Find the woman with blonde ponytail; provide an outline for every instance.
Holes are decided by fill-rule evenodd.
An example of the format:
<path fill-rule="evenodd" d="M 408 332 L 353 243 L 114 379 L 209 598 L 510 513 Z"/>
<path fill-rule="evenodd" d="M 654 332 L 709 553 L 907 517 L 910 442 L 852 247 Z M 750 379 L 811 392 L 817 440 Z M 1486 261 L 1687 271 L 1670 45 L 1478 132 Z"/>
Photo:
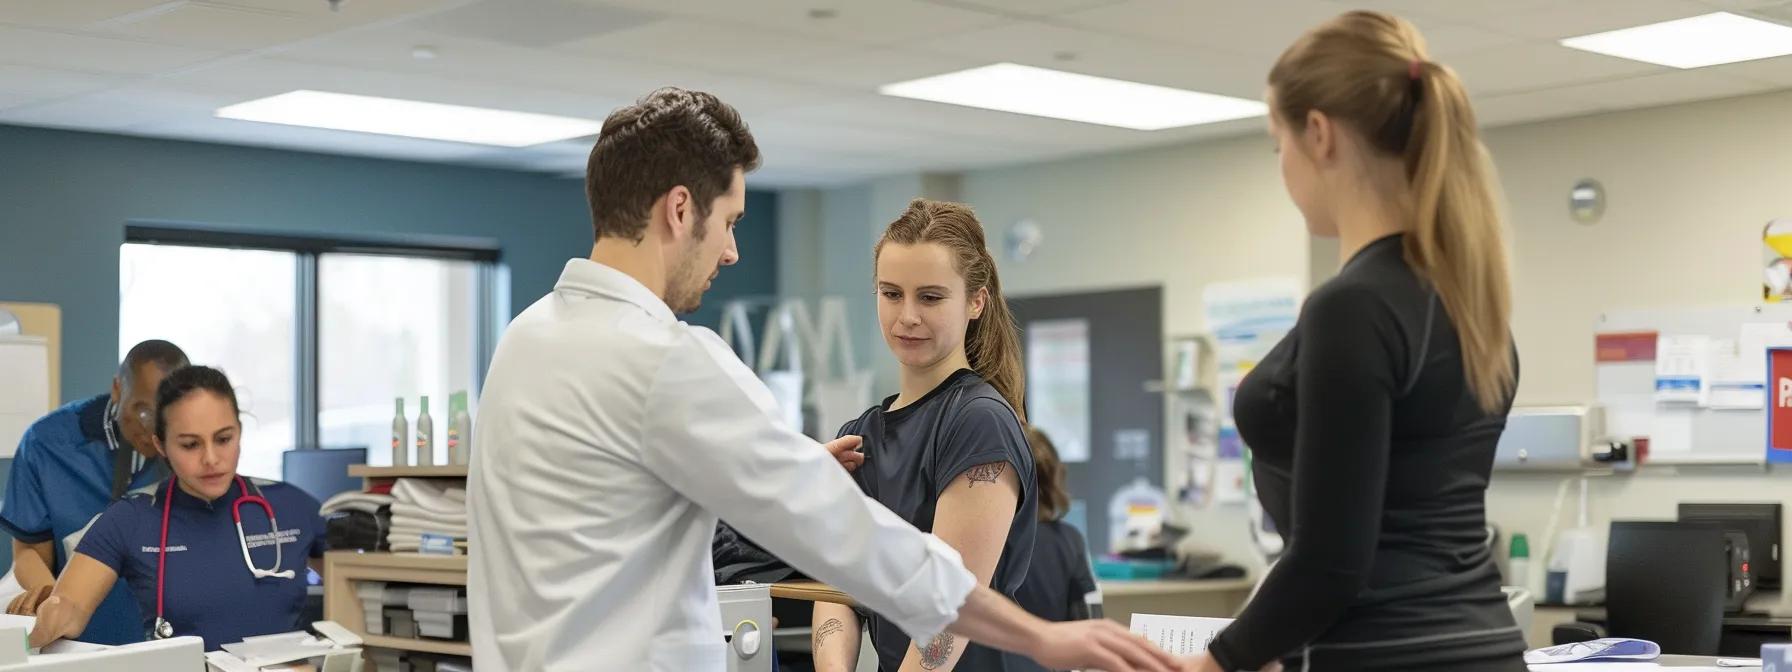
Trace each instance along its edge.
<path fill-rule="evenodd" d="M 1409 22 L 1383 14 L 1351 11 L 1308 32 L 1284 52 L 1269 74 L 1270 123 L 1288 192 L 1314 235 L 1340 239 L 1342 270 L 1307 299 L 1296 326 L 1243 381 L 1234 398 L 1236 423 L 1254 453 L 1254 481 L 1265 509 L 1287 536 L 1287 551 L 1266 576 L 1251 603 L 1198 662 L 1201 670 L 1383 670 L 1522 671 L 1525 643 L 1500 590 L 1500 575 L 1485 539 L 1485 492 L 1517 378 L 1517 357 L 1509 330 L 1511 297 L 1494 181 L 1463 86 L 1450 69 L 1427 58 L 1423 40 Z"/>
<path fill-rule="evenodd" d="M 842 428 L 839 434 L 863 436 L 864 463 L 853 474 L 863 491 L 918 528 L 932 533 L 958 551 L 979 582 L 1013 598 L 1028 575 L 1038 522 L 1035 468 L 1022 426 L 1024 386 L 1018 330 L 1004 299 L 982 227 L 967 205 L 918 199 L 884 233 L 875 248 L 875 286 L 880 324 L 886 343 L 899 363 L 900 391 Z M 918 643 L 879 615 L 869 616 L 869 631 L 883 671 L 952 669 L 1002 672 L 1044 670 L 1027 658 L 968 643 L 947 633 Z M 818 603 L 814 612 L 813 648 L 818 672 L 845 672 L 855 668 L 860 645 L 858 615 L 848 607 Z"/>

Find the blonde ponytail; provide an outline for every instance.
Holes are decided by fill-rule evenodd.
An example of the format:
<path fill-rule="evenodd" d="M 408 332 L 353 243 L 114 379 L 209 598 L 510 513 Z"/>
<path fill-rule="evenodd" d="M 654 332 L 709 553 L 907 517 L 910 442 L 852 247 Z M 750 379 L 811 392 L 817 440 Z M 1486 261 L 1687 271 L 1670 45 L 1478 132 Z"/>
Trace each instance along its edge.
<path fill-rule="evenodd" d="M 1441 65 L 1421 63 L 1417 88 L 1422 92 L 1413 117 L 1413 135 L 1408 144 L 1407 159 L 1415 203 L 1413 232 L 1404 239 L 1408 262 L 1430 280 L 1458 331 L 1466 381 L 1485 412 L 1497 412 L 1508 403 L 1516 380 L 1509 327 L 1511 307 L 1507 252 L 1485 150 L 1477 137 L 1476 122 L 1466 94 L 1459 80 Z"/>
<path fill-rule="evenodd" d="M 1404 159 L 1413 222 L 1403 250 L 1408 262 L 1436 291 L 1459 336 L 1465 378 L 1480 407 L 1490 413 L 1501 411 L 1511 400 L 1516 376 L 1510 331 L 1511 295 L 1504 229 L 1499 217 L 1494 173 L 1478 135 L 1475 117 L 1461 82 L 1449 68 L 1426 60 L 1424 41 L 1410 22 L 1377 12 L 1353 11 L 1342 15 L 1300 37 L 1280 58 L 1268 76 L 1278 120 L 1302 131 L 1309 111 L 1317 110 L 1358 131 L 1377 151 Z"/>

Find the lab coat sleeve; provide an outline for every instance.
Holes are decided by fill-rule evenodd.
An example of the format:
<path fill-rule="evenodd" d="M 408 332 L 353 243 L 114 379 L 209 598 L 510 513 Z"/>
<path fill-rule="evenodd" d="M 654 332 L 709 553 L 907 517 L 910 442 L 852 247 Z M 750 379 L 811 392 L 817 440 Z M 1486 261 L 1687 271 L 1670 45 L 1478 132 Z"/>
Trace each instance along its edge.
<path fill-rule="evenodd" d="M 932 638 L 952 623 L 976 581 L 953 549 L 934 536 L 920 532 L 881 505 L 863 496 L 848 474 L 822 446 L 780 421 L 772 394 L 711 331 L 692 327 L 661 363 L 650 396 L 641 460 L 657 477 L 807 575 L 841 589 L 918 641 Z"/>

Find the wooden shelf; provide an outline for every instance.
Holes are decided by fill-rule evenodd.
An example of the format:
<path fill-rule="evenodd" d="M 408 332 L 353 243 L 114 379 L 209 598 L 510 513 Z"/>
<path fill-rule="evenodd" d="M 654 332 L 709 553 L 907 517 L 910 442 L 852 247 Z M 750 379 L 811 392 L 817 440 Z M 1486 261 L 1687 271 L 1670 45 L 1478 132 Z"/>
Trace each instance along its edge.
<path fill-rule="evenodd" d="M 411 553 L 362 552 L 349 550 L 350 551 L 328 551 L 325 558 L 335 566 L 347 569 L 371 568 L 380 569 L 417 570 L 466 573 L 468 565 L 468 556 L 464 555 L 448 556 Z"/>
<path fill-rule="evenodd" d="M 1160 580 L 1125 580 L 1103 579 L 1098 581 L 1103 597 L 1125 597 L 1145 595 L 1162 595 L 1200 593 L 1247 593 L 1255 587 L 1257 581 L 1247 578 L 1235 579 L 1210 579 L 1198 580 L 1182 579 Z"/>
<path fill-rule="evenodd" d="M 349 476 L 364 478 L 465 478 L 468 474 L 468 465 L 416 466 L 394 467 L 376 467 L 365 465 L 351 465 L 348 470 Z"/>
<path fill-rule="evenodd" d="M 473 653 L 470 643 L 444 640 L 412 639 L 381 635 L 375 635 L 356 632 L 363 640 L 366 647 L 412 651 L 471 657 Z"/>
<path fill-rule="evenodd" d="M 365 613 L 356 591 L 356 584 L 363 581 L 373 581 L 451 586 L 463 586 L 467 584 L 468 555 L 442 556 L 407 553 L 366 553 L 355 551 L 330 551 L 325 553 L 325 619 L 334 621 L 363 638 L 367 646 L 453 655 L 472 656 L 470 644 L 464 642 L 412 639 L 366 634 Z"/>
<path fill-rule="evenodd" d="M 773 598 L 791 599 L 815 602 L 824 602 L 855 606 L 856 602 L 849 596 L 840 590 L 819 582 L 809 581 L 775 582 L 769 590 Z"/>

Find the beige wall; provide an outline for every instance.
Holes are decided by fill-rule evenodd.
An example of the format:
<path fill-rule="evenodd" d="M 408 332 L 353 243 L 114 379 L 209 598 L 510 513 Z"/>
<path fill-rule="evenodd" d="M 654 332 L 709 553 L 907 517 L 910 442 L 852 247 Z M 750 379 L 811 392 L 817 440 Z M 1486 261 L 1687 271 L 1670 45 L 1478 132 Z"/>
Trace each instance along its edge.
<path fill-rule="evenodd" d="M 1516 302 L 1514 327 L 1524 365 L 1520 403 L 1585 402 L 1593 396 L 1592 325 L 1602 310 L 1632 307 L 1747 303 L 1759 289 L 1759 230 L 1768 218 L 1792 215 L 1792 91 L 1491 129 L 1485 137 L 1503 177 L 1513 242 Z M 1251 136 L 1212 142 L 966 173 L 959 184 L 963 199 L 977 207 L 997 247 L 1007 228 L 1023 218 L 1035 219 L 1046 233 L 1044 247 L 1028 263 L 1003 263 L 1002 276 L 1009 294 L 1022 295 L 1156 284 L 1164 286 L 1166 335 L 1201 332 L 1200 289 L 1209 282 L 1275 275 L 1324 280 L 1336 266 L 1336 245 L 1309 239 L 1281 187 L 1267 138 Z M 1593 488 L 1593 524 L 1602 526 L 1612 517 L 1672 517 L 1675 501 L 1703 499 L 1792 500 L 1792 477 L 1755 468 L 1654 468 L 1634 476 L 1599 479 Z M 1542 535 L 1561 476 L 1501 474 L 1489 496 L 1490 517 L 1507 530 Z M 1566 217 L 1566 191 L 1578 177 L 1598 178 L 1609 192 L 1604 220 L 1590 227 Z M 1238 551 L 1244 525 L 1212 512 L 1195 520 L 1219 549 Z"/>
<path fill-rule="evenodd" d="M 993 244 L 999 247 L 1007 229 L 1025 218 L 1037 222 L 1046 235 L 1036 255 L 1025 263 L 1000 262 L 1004 289 L 1013 296 L 1161 284 L 1165 290 L 1165 329 L 1168 334 L 1197 333 L 1205 328 L 1201 313 L 1201 290 L 1208 283 L 1255 276 L 1306 277 L 1308 260 L 1307 240 L 1299 214 L 1285 198 L 1268 138 L 1252 136 L 1229 140 L 964 174 L 962 197 L 976 208 Z"/>

